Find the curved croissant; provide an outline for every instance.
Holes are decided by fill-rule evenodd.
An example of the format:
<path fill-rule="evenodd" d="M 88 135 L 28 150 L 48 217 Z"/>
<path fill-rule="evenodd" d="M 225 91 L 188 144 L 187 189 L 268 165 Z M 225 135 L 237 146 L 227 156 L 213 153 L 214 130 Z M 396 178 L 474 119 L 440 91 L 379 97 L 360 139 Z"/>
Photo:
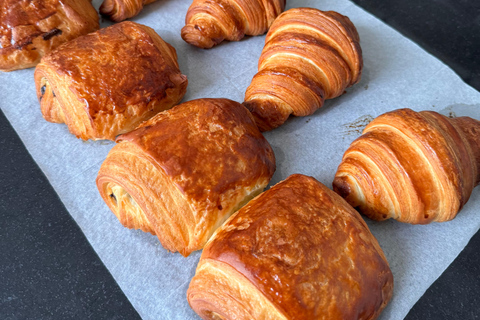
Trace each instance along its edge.
<path fill-rule="evenodd" d="M 35 70 L 35 82 L 43 116 L 48 121 L 58 123 L 66 123 L 71 133 L 82 139 L 114 139 L 117 135 L 133 130 L 139 123 L 150 118 L 159 112 L 172 107 L 184 97 L 188 81 L 186 77 L 180 73 L 175 49 L 159 37 L 152 28 L 132 22 L 126 21 L 73 40 L 63 45 L 49 55 L 45 56 Z"/>
<path fill-rule="evenodd" d="M 189 304 L 203 319 L 240 319 L 244 320 L 259 319 L 271 320 L 355 319 L 372 320 L 377 318 L 392 296 L 393 277 L 387 261 L 378 243 L 359 214 L 340 197 L 313 178 L 296 174 L 279 183 L 250 202 L 231 217 L 212 237 L 205 247 L 187 293 Z"/>
<path fill-rule="evenodd" d="M 156 116 L 142 124 L 139 128 L 118 138 L 118 143 L 110 152 L 101 167 L 97 179 L 97 185 L 103 199 L 125 227 L 139 229 L 157 235 L 162 245 L 170 251 L 178 251 L 186 257 L 193 251 L 201 249 L 213 232 L 217 228 L 237 209 L 265 188 L 275 171 L 275 159 L 271 147 L 256 126 L 248 110 L 238 103 L 227 99 L 198 99 L 181 104 Z"/>
<path fill-rule="evenodd" d="M 467 117 L 460 117 L 451 119 L 432 111 L 415 112 L 409 109 L 400 109 L 379 116 L 366 127 L 361 137 L 354 141 L 346 152 L 336 174 L 333 184 L 334 190 L 365 215 L 375 220 L 381 220 L 392 218 L 403 222 L 415 224 L 426 224 L 434 221 L 441 222 L 453 219 L 469 198 L 474 187 L 480 183 L 480 121 Z"/>
<path fill-rule="evenodd" d="M 363 63 L 358 33 L 348 17 L 332 11 L 325 12 L 311 8 L 297 8 L 286 11 L 277 18 L 269 30 L 259 62 L 258 71 L 246 91 L 244 104 L 253 114 L 259 127 L 263 131 L 274 129 L 284 123 L 291 114 L 298 116 L 304 116 L 312 114 L 323 105 L 325 99 L 330 99 L 343 94 L 346 88 L 356 83 L 360 80 Z"/>
<path fill-rule="evenodd" d="M 239 41 L 246 35 L 259 35 L 265 33 L 279 14 L 285 9 L 285 0 L 194 0 L 187 13 L 184 26 L 181 31 L 181 37 L 188 43 L 201 48 L 210 48 L 220 43 L 225 39 L 231 41 Z"/>
<path fill-rule="evenodd" d="M 98 30 L 99 26 L 99 17 L 90 0 L 32 0 L 28 1 L 10 0 L 0 0 L 0 71 L 10 71 L 32 67 L 38 64 L 43 56 L 63 43 L 82 35 Z"/>
<path fill-rule="evenodd" d="M 119 22 L 132 17 L 138 15 L 145 5 L 155 2 L 157 0 L 105 0 L 102 4 L 99 9 L 100 13 L 109 17 L 112 21 Z"/>

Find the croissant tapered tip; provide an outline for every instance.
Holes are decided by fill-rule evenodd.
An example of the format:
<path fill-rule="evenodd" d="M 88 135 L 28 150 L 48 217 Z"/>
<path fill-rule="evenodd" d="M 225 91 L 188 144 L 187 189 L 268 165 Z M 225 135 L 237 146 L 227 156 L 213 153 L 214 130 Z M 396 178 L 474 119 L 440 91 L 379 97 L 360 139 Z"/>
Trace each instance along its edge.
<path fill-rule="evenodd" d="M 290 116 L 290 112 L 287 112 L 286 109 L 281 107 L 279 103 L 273 102 L 269 100 L 255 99 L 243 102 L 243 104 L 252 114 L 255 120 L 257 126 L 259 130 L 263 132 L 272 130 L 282 125 Z"/>
<path fill-rule="evenodd" d="M 183 27 L 181 31 L 181 36 L 183 40 L 190 44 L 200 48 L 207 49 L 211 48 L 221 42 L 225 39 L 225 35 L 222 29 L 214 24 L 210 23 L 211 24 L 188 24 Z"/>

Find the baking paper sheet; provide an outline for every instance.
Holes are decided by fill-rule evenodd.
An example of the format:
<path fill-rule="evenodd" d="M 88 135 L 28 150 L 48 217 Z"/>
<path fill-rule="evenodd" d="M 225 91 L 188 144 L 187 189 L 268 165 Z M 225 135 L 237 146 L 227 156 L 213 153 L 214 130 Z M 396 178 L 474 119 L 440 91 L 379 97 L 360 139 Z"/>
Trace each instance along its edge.
<path fill-rule="evenodd" d="M 364 69 L 361 82 L 349 89 L 343 96 L 326 102 L 324 107 L 312 116 L 291 119 L 283 126 L 265 135 L 275 150 L 277 167 L 271 186 L 295 172 L 313 176 L 330 187 L 337 167 L 345 150 L 370 120 L 383 113 L 398 108 L 408 107 L 417 110 L 434 110 L 447 115 L 467 115 L 480 119 L 480 93 L 465 84 L 452 70 L 382 22 L 347 0 L 289 0 L 286 7 L 314 7 L 324 10 L 335 10 L 349 17 L 359 30 L 364 57 Z M 65 125 L 51 124 L 43 120 L 35 93 L 32 69 L 0 74 L 0 102 L 1 108 L 81 229 L 135 308 L 144 319 L 199 319 L 189 307 L 186 298 L 186 292 L 200 255 L 198 251 L 187 258 L 165 251 L 154 236 L 122 227 L 101 199 L 94 183 L 99 167 L 114 144 L 110 142 L 83 142 L 70 135 Z M 378 222 L 366 221 L 384 250 L 394 275 L 395 286 L 393 299 L 379 319 L 403 319 L 413 305 L 461 251 L 480 226 L 480 188 L 477 188 L 458 217 L 450 222 L 425 226 L 413 226 L 394 221 Z M 210 50 L 202 50 L 186 44 L 179 35 L 190 0 L 160 0 L 150 5 L 139 15 L 131 20 L 151 26 L 164 39 L 177 49 L 180 67 L 189 80 L 189 86 L 184 101 L 197 98 L 224 97 L 242 102 L 245 91 L 257 69 L 257 62 L 264 44 L 264 36 L 248 37 L 240 42 L 224 43 Z M 94 5 L 98 8 L 101 1 L 95 0 Z"/>

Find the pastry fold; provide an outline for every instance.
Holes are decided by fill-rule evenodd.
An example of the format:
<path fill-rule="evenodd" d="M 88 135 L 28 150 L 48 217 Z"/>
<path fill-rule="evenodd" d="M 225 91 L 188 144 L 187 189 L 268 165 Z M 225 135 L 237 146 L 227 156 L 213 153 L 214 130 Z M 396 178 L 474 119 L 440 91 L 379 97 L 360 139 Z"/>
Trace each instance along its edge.
<path fill-rule="evenodd" d="M 272 148 L 259 131 L 247 109 L 238 103 L 227 99 L 200 99 L 187 102 L 159 114 L 144 123 L 134 131 L 120 136 L 101 167 L 97 179 L 97 187 L 102 197 L 113 212 L 125 227 L 139 229 L 157 235 L 162 245 L 172 252 L 178 251 L 186 257 L 193 251 L 201 249 L 214 231 L 236 210 L 264 189 L 270 180 L 275 170 L 275 160 Z"/>
<path fill-rule="evenodd" d="M 275 21 L 268 32 L 258 66 L 258 73 L 254 76 L 250 85 L 246 91 L 244 104 L 253 114 L 259 127 L 263 131 L 271 130 L 283 124 L 290 115 L 303 116 L 311 115 L 324 104 L 324 100 L 334 98 L 344 93 L 346 89 L 360 80 L 363 65 L 362 54 L 356 29 L 347 16 L 331 11 L 325 12 L 311 8 L 295 8 L 284 12 Z"/>
<path fill-rule="evenodd" d="M 189 8 L 185 20 L 185 25 L 181 31 L 182 38 L 188 43 L 201 48 L 210 48 L 218 44 L 224 40 L 235 41 L 241 40 L 245 35 L 249 35 L 253 36 L 265 33 L 279 14 L 285 9 L 285 0 L 194 0 L 192 4 Z"/>
<path fill-rule="evenodd" d="M 102 4 L 99 9 L 101 14 L 109 17 L 112 21 L 119 22 L 132 17 L 138 15 L 145 5 L 155 2 L 157 0 L 104 0 Z"/>
<path fill-rule="evenodd" d="M 42 114 L 47 121 L 66 124 L 71 133 L 84 140 L 113 139 L 118 135 L 132 130 L 143 121 L 150 118 L 159 112 L 170 108 L 180 102 L 186 91 L 187 77 L 180 72 L 175 49 L 167 43 L 151 28 L 134 22 L 122 22 L 66 43 L 44 57 L 35 70 L 35 81 L 38 98 L 40 102 Z"/>
<path fill-rule="evenodd" d="M 303 319 L 307 320 L 322 319 L 376 319 L 392 296 L 393 277 L 387 261 L 378 243 L 359 214 L 340 197 L 313 178 L 297 174 L 289 177 L 254 199 L 232 216 L 222 227 L 217 230 L 205 247 L 187 293 L 187 297 L 191 307 L 204 319 Z"/>
<path fill-rule="evenodd" d="M 99 29 L 99 17 L 90 0 L 0 0 L 0 71 L 10 71 L 32 67 L 38 64 L 43 56 L 63 43 L 82 35 L 92 32 Z"/>
<path fill-rule="evenodd" d="M 467 117 L 449 118 L 432 111 L 415 112 L 409 109 L 399 109 L 382 115 L 373 120 L 364 130 L 362 135 L 352 143 L 345 153 L 336 173 L 333 185 L 334 190 L 365 215 L 375 220 L 395 219 L 399 221 L 414 224 L 424 224 L 447 221 L 453 219 L 468 200 L 473 190 L 480 182 L 480 121 Z"/>

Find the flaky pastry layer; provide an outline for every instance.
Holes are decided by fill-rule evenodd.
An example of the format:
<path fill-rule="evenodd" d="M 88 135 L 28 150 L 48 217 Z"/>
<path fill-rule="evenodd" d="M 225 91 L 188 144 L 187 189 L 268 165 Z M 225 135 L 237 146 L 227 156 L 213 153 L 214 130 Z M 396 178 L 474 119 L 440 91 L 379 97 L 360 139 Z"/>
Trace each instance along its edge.
<path fill-rule="evenodd" d="M 480 183 L 480 121 L 465 117 L 451 119 L 432 111 L 415 112 L 409 109 L 399 109 L 379 116 L 366 127 L 361 137 L 355 140 L 344 154 L 342 162 L 338 168 L 333 184 L 334 190 L 365 215 L 375 220 L 396 219 L 402 222 L 418 224 L 447 221 L 453 219 L 468 200 L 474 187 Z"/>
<path fill-rule="evenodd" d="M 0 71 L 9 71 L 28 68 L 37 65 L 42 57 L 63 43 L 82 35 L 98 30 L 99 26 L 99 16 L 89 0 L 12 0 L 0 0 Z"/>
<path fill-rule="evenodd" d="M 239 41 L 246 35 L 259 35 L 265 33 L 272 24 L 275 19 L 285 9 L 285 0 L 194 0 L 192 4 L 189 8 L 185 20 L 185 25 L 181 31 L 182 38 L 187 42 L 195 46 L 202 48 L 210 48 L 218 44 L 224 40 L 235 41 Z"/>
<path fill-rule="evenodd" d="M 258 71 L 246 91 L 244 104 L 253 114 L 260 129 L 264 131 L 273 129 L 283 124 L 290 115 L 299 116 L 304 116 L 312 114 L 318 109 L 323 106 L 324 100 L 334 98 L 344 93 L 346 89 L 360 80 L 363 63 L 358 33 L 348 17 L 332 11 L 325 12 L 311 8 L 295 8 L 282 13 L 272 25 L 267 35 L 264 48 L 259 61 Z"/>
<path fill-rule="evenodd" d="M 124 226 L 131 228 L 137 228 L 157 235 L 163 246 L 170 251 L 178 251 L 185 256 L 196 250 L 201 249 L 214 231 L 235 211 L 263 190 L 270 180 L 275 170 L 275 160 L 273 151 L 256 126 L 248 110 L 238 103 L 225 99 L 200 99 L 184 103 L 157 115 L 132 132 L 120 136 L 101 167 L 97 179 L 97 185 L 102 197 Z"/>
<path fill-rule="evenodd" d="M 359 214 L 340 197 L 313 178 L 297 174 L 291 176 L 255 198 L 233 215 L 215 233 L 204 248 L 196 273 L 190 284 L 187 295 L 191 307 L 204 319 L 345 319 L 376 319 L 392 296 L 393 277 L 382 250 Z"/>
<path fill-rule="evenodd" d="M 133 22 L 122 22 L 66 43 L 44 57 L 35 70 L 35 82 L 43 116 L 48 121 L 58 123 L 66 123 L 71 133 L 82 139 L 106 139 L 113 140 L 117 135 L 131 131 L 141 123 L 159 112 L 170 108 L 180 102 L 185 93 L 188 82 L 187 77 L 181 74 L 177 61 L 176 51 L 149 27 Z"/>
<path fill-rule="evenodd" d="M 112 21 L 119 22 L 132 17 L 138 15 L 145 5 L 155 2 L 157 0 L 104 0 L 102 4 L 99 9 L 101 14 L 108 16 Z"/>

